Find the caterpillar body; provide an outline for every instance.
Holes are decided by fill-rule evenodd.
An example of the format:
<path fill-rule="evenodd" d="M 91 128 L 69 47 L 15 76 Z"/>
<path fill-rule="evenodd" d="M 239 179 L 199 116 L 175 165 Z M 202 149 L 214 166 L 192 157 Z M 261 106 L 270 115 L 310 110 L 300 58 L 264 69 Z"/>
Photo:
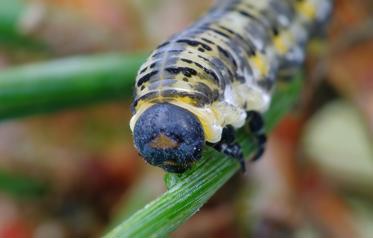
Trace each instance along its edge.
<path fill-rule="evenodd" d="M 130 125 L 134 135 L 134 143 L 139 152 L 150 164 L 159 166 L 170 172 L 183 172 L 200 158 L 202 147 L 206 143 L 218 150 L 239 160 L 244 169 L 243 156 L 240 147 L 234 140 L 234 130 L 243 126 L 247 121 L 260 146 L 255 158 L 259 157 L 263 152 L 266 139 L 262 131 L 263 124 L 261 115 L 269 106 L 273 89 L 279 73 L 295 68 L 303 63 L 305 46 L 312 32 L 325 22 L 331 11 L 331 0 L 221 0 L 203 17 L 190 27 L 159 46 L 142 66 L 139 71 L 135 87 L 135 99 L 132 105 L 133 114 Z"/>

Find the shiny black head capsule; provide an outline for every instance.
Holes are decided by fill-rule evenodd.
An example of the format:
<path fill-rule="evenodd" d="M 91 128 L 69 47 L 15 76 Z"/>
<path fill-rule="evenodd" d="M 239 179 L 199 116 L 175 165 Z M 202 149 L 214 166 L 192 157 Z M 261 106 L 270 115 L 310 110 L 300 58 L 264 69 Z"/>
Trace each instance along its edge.
<path fill-rule="evenodd" d="M 135 125 L 134 130 L 134 143 L 139 152 L 148 163 L 162 168 L 169 172 L 177 173 L 181 173 L 188 169 L 196 160 L 200 159 L 202 148 L 205 142 L 203 128 L 196 116 L 187 110 L 177 106 L 167 103 L 161 103 L 153 106 L 148 109 L 140 116 Z"/>

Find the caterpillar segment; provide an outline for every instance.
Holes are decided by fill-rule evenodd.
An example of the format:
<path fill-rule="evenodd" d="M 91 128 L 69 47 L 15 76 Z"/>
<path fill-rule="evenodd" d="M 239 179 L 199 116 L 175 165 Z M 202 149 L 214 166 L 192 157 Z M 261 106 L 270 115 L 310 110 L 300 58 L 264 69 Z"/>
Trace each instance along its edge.
<path fill-rule="evenodd" d="M 135 91 L 135 99 L 132 105 L 133 116 L 129 125 L 134 134 L 134 143 L 139 152 L 150 164 L 159 166 L 170 172 L 182 172 L 189 168 L 201 155 L 202 148 L 205 143 L 239 160 L 244 169 L 243 157 L 240 147 L 234 140 L 233 131 L 247 124 L 259 145 L 258 151 L 253 158 L 258 159 L 264 151 L 265 139 L 261 114 L 268 109 L 277 77 L 281 73 L 298 67 L 303 63 L 305 46 L 310 36 L 320 24 L 324 24 L 331 11 L 331 2 L 327 0 L 221 0 L 208 13 L 194 24 L 182 32 L 173 36 L 154 51 L 140 69 L 136 80 Z"/>

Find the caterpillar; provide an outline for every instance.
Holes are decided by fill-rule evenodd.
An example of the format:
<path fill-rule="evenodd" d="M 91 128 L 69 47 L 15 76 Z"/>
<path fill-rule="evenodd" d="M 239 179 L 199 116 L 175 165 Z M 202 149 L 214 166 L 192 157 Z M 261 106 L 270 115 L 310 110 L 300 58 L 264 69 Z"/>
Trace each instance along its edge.
<path fill-rule="evenodd" d="M 169 172 L 182 173 L 201 157 L 202 148 L 206 144 L 239 161 L 244 171 L 245 167 L 241 146 L 234 139 L 235 130 L 247 124 L 259 147 L 251 160 L 259 159 L 265 150 L 266 136 L 263 130 L 264 123 L 261 114 L 268 109 L 278 74 L 298 68 L 303 63 L 305 46 L 311 34 L 326 22 L 332 7 L 330 0 L 219 0 L 208 13 L 187 29 L 173 36 L 158 47 L 141 67 L 136 78 L 135 98 L 131 106 L 133 114 L 129 125 L 133 133 L 135 146 L 141 156 L 151 165 L 158 166 Z"/>

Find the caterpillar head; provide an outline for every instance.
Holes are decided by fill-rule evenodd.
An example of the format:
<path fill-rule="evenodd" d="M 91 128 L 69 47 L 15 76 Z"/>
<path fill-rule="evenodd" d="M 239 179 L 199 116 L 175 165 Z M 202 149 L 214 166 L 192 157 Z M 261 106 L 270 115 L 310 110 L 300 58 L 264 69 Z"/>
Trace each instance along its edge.
<path fill-rule="evenodd" d="M 167 103 L 156 104 L 144 111 L 135 124 L 134 131 L 134 142 L 137 149 L 147 162 L 151 164 L 162 168 L 169 172 L 180 173 L 191 167 L 192 164 L 201 157 L 202 148 L 205 142 L 204 133 L 201 123 L 194 114 L 183 108 Z"/>

